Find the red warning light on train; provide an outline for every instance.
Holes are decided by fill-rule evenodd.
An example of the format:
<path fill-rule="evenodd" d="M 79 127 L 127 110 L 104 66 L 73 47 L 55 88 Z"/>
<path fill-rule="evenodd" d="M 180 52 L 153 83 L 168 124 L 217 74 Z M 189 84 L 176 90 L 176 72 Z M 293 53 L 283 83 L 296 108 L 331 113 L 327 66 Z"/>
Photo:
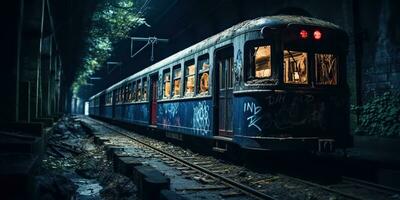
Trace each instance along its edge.
<path fill-rule="evenodd" d="M 314 39 L 319 40 L 322 38 L 322 34 L 319 30 L 315 30 L 317 31 L 314 31 L 313 35 L 314 37 Z"/>
<path fill-rule="evenodd" d="M 299 34 L 301 35 L 299 36 L 303 39 L 306 39 L 308 36 L 308 32 L 305 30 L 301 30 Z"/>

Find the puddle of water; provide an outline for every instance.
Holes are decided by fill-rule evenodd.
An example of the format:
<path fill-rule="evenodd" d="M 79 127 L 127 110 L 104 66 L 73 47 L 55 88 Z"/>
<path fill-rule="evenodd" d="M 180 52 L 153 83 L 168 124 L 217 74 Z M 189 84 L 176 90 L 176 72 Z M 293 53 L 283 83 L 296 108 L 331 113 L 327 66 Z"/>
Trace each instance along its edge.
<path fill-rule="evenodd" d="M 100 197 L 100 193 L 99 193 L 102 188 L 99 183 L 95 180 L 86 179 L 82 178 L 76 178 L 72 180 L 76 186 L 77 184 L 78 188 L 77 191 L 76 191 L 79 196 L 87 196 L 96 197 Z"/>
<path fill-rule="evenodd" d="M 99 182 L 95 179 L 87 179 L 83 178 L 74 172 L 70 172 L 72 173 L 67 173 L 66 176 L 69 177 L 72 182 L 78 187 L 76 193 L 76 199 L 79 200 L 89 200 L 87 199 L 94 200 L 101 199 L 100 192 L 102 188 L 102 187 Z"/>

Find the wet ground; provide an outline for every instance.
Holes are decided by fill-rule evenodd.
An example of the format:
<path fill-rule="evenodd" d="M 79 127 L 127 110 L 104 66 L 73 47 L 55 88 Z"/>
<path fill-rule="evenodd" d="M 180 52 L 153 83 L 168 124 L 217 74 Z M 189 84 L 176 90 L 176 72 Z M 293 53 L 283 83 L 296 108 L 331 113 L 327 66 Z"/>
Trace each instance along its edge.
<path fill-rule="evenodd" d="M 80 123 L 73 118 L 67 117 L 63 117 L 54 128 L 54 132 L 48 139 L 48 145 L 46 155 L 43 157 L 41 173 L 37 178 L 38 184 L 38 193 L 39 199 L 69 199 L 73 198 L 86 200 L 87 199 L 136 199 L 135 186 L 131 180 L 119 174 L 114 173 L 112 169 L 112 163 L 106 159 L 104 151 L 100 148 L 94 145 L 93 138 L 81 127 Z"/>

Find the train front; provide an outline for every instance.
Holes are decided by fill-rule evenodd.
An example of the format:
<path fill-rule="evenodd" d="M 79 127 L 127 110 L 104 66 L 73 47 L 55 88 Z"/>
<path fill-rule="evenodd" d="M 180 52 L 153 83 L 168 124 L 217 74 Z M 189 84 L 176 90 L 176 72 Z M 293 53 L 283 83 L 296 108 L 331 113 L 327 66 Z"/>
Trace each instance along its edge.
<path fill-rule="evenodd" d="M 344 148 L 350 144 L 349 129 L 349 98 L 346 77 L 346 53 L 348 44 L 346 33 L 336 26 L 329 23 L 311 18 L 293 17 L 295 18 L 291 23 L 290 19 L 284 18 L 279 22 L 279 18 L 273 23 L 262 28 L 261 33 L 248 35 L 243 47 L 243 79 L 240 85 L 235 88 L 234 108 L 239 112 L 234 112 L 234 125 L 235 139 L 243 148 L 282 151 L 319 151 L 330 152 L 339 147 Z"/>

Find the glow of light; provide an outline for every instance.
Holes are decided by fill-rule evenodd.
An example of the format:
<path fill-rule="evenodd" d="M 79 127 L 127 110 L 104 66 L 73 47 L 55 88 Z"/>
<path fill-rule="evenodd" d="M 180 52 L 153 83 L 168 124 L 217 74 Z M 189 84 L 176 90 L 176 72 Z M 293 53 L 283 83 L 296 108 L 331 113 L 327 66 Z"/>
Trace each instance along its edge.
<path fill-rule="evenodd" d="M 305 30 L 301 30 L 299 34 L 301 35 L 299 36 L 303 39 L 306 39 L 308 36 L 308 32 Z"/>
<path fill-rule="evenodd" d="M 318 40 L 322 38 L 322 33 L 318 30 L 314 31 L 314 35 L 313 33 L 315 39 Z"/>

